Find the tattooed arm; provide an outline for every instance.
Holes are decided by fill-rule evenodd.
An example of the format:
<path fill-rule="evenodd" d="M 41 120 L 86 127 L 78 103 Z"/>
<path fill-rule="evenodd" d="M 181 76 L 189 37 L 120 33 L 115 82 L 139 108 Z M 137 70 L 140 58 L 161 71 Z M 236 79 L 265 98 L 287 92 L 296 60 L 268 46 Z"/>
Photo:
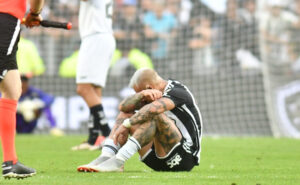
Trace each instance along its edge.
<path fill-rule="evenodd" d="M 119 106 L 119 110 L 126 113 L 132 113 L 136 110 L 138 110 L 148 103 L 149 103 L 158 99 L 162 97 L 162 93 L 160 91 L 153 89 L 146 89 L 148 90 L 144 90 L 129 97 L 122 101 Z"/>
<path fill-rule="evenodd" d="M 129 131 L 130 130 L 125 130 L 121 135 L 120 133 L 116 139 L 114 137 L 114 136 L 119 128 L 122 124 L 125 119 L 129 118 L 134 114 L 126 113 L 121 112 L 116 119 L 116 121 L 113 127 L 109 136 L 109 138 L 113 139 L 115 139 L 115 140 L 115 144 L 119 143 L 121 146 L 126 143 L 128 137 Z"/>
<path fill-rule="evenodd" d="M 128 97 L 121 102 L 119 106 L 119 110 L 126 113 L 132 113 L 136 110 L 140 109 L 142 107 L 146 104 L 143 100 L 143 95 L 140 93 L 138 93 Z"/>
<path fill-rule="evenodd" d="M 131 117 L 130 120 L 131 125 L 141 124 L 149 120 L 152 120 L 154 116 L 169 110 L 172 110 L 175 106 L 174 102 L 171 99 L 167 98 L 161 98 L 151 103 L 146 105 L 139 110 L 139 112 L 138 112 Z"/>

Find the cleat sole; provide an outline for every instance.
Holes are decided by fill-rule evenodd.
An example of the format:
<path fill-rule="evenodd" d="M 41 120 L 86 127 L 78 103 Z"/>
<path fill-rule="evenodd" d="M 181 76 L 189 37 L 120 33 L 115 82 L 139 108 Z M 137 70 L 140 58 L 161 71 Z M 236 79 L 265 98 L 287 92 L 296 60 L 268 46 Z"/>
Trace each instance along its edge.
<path fill-rule="evenodd" d="M 85 167 L 78 167 L 77 170 L 79 172 L 86 172 L 84 173 L 93 172 L 89 169 L 91 168 Z"/>
<path fill-rule="evenodd" d="M 10 180 L 12 178 L 16 178 L 17 180 L 24 179 L 25 178 L 34 176 L 36 173 L 26 174 L 18 174 L 11 172 L 10 173 L 3 175 L 4 179 L 9 179 Z"/>

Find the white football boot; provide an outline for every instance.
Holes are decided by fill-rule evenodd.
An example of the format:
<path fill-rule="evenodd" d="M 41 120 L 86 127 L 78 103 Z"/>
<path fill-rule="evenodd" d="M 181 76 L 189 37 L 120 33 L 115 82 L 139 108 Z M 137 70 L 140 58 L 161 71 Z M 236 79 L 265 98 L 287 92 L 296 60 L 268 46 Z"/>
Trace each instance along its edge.
<path fill-rule="evenodd" d="M 90 170 L 96 172 L 123 172 L 124 168 L 124 161 L 117 159 L 116 156 L 114 156 L 109 159 L 103 162 L 98 165 L 96 165 L 90 166 Z"/>
<path fill-rule="evenodd" d="M 104 162 L 109 159 L 111 158 L 107 156 L 100 156 L 88 164 L 82 165 L 77 167 L 77 171 L 80 172 L 96 172 L 95 170 L 91 169 L 92 166 L 96 166 Z"/>

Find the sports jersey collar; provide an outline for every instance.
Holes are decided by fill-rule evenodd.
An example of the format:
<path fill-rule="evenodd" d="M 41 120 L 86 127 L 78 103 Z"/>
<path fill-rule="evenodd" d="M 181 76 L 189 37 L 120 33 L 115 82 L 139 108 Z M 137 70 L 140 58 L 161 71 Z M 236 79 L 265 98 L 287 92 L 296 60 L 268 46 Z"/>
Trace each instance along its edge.
<path fill-rule="evenodd" d="M 168 79 L 168 82 L 165 88 L 164 89 L 164 94 L 166 92 L 172 82 L 172 80 L 170 79 Z"/>

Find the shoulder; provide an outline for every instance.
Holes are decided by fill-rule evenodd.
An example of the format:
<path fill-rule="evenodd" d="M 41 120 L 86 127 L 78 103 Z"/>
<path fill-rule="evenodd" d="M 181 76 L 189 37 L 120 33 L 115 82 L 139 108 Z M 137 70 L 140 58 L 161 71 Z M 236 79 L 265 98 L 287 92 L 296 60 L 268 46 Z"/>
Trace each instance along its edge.
<path fill-rule="evenodd" d="M 168 84 L 165 89 L 163 95 L 163 97 L 168 98 L 172 100 L 176 106 L 180 106 L 184 104 L 190 104 L 192 99 L 187 89 L 184 85 L 177 81 L 171 80 L 170 81 L 169 79 Z"/>
<path fill-rule="evenodd" d="M 187 92 L 186 89 L 184 85 L 178 81 L 174 80 L 168 80 L 168 83 L 164 91 L 163 95 L 166 96 L 173 96 L 171 95 L 182 96 L 180 95 L 184 96 Z"/>

